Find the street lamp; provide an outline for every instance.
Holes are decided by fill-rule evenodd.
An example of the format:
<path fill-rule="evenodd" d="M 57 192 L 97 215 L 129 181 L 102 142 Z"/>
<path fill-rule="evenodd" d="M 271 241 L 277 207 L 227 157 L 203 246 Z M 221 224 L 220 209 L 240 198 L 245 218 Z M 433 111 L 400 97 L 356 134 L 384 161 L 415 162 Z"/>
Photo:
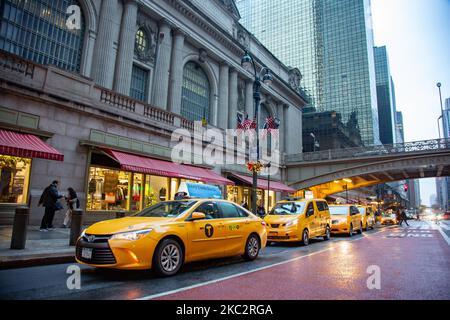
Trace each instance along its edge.
<path fill-rule="evenodd" d="M 267 193 L 267 213 L 269 212 L 270 198 L 270 172 L 271 162 L 268 162 L 264 167 L 268 169 L 268 176 Z"/>
<path fill-rule="evenodd" d="M 241 60 L 241 66 L 248 71 L 251 72 L 253 71 L 254 79 L 253 87 L 254 107 L 254 116 L 256 120 L 256 137 L 257 143 L 256 162 L 260 161 L 259 160 L 259 136 L 258 132 L 259 126 L 259 106 L 261 99 L 261 78 L 264 84 L 269 85 L 272 83 L 273 79 L 271 72 L 271 70 L 263 66 L 260 72 L 261 73 L 257 73 L 256 66 L 255 62 L 251 54 L 246 50 Z M 255 214 L 257 210 L 256 196 L 257 198 L 257 173 L 254 169 L 253 174 L 252 199 L 252 209 Z"/>

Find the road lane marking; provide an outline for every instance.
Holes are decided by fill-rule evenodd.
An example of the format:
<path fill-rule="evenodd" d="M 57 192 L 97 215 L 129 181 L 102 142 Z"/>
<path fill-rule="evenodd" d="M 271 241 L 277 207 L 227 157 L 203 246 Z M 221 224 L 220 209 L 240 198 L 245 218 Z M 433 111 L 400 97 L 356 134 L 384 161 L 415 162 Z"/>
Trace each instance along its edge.
<path fill-rule="evenodd" d="M 430 228 L 431 226 L 434 230 L 438 230 L 448 245 L 450 246 L 450 239 L 442 229 L 442 227 L 438 225 L 429 225 Z M 429 221 L 428 223 L 430 223 Z"/>
<path fill-rule="evenodd" d="M 160 293 L 150 295 L 134 299 L 137 300 L 149 300 L 177 293 L 182 292 L 193 289 L 224 281 L 238 277 L 249 274 L 264 270 L 296 261 L 328 251 L 334 248 L 334 246 L 330 246 L 330 247 L 305 255 L 287 260 L 261 267 L 251 270 L 243 272 L 220 278 L 201 283 L 172 290 Z M 368 235 L 362 234 L 361 238 L 351 239 L 347 241 L 350 242 L 357 241 L 385 231 L 389 228 L 384 228 Z"/>

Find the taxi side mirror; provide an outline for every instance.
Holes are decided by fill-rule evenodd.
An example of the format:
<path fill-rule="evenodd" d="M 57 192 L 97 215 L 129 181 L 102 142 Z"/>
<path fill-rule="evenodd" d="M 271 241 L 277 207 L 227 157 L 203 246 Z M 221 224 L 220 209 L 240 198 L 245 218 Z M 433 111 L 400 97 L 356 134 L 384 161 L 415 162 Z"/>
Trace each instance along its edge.
<path fill-rule="evenodd" d="M 206 215 L 204 213 L 198 212 L 193 212 L 190 219 L 191 221 L 196 220 L 206 219 Z"/>

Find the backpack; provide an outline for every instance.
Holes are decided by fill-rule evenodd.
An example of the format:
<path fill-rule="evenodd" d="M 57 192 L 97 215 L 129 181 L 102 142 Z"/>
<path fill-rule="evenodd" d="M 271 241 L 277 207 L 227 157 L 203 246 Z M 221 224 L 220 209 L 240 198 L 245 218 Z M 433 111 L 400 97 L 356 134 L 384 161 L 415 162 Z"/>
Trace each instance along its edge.
<path fill-rule="evenodd" d="M 50 188 L 50 186 L 47 186 L 44 190 L 40 198 L 38 205 L 42 205 L 46 200 L 47 199 Z"/>

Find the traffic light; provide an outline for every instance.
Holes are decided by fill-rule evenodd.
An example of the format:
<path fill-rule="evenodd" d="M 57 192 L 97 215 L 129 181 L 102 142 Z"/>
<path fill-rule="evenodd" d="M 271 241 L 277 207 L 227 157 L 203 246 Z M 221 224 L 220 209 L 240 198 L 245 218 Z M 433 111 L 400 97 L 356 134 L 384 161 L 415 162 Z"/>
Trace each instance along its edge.
<path fill-rule="evenodd" d="M 404 191 L 407 192 L 408 190 L 408 185 L 406 182 L 403 187 L 404 187 Z"/>

